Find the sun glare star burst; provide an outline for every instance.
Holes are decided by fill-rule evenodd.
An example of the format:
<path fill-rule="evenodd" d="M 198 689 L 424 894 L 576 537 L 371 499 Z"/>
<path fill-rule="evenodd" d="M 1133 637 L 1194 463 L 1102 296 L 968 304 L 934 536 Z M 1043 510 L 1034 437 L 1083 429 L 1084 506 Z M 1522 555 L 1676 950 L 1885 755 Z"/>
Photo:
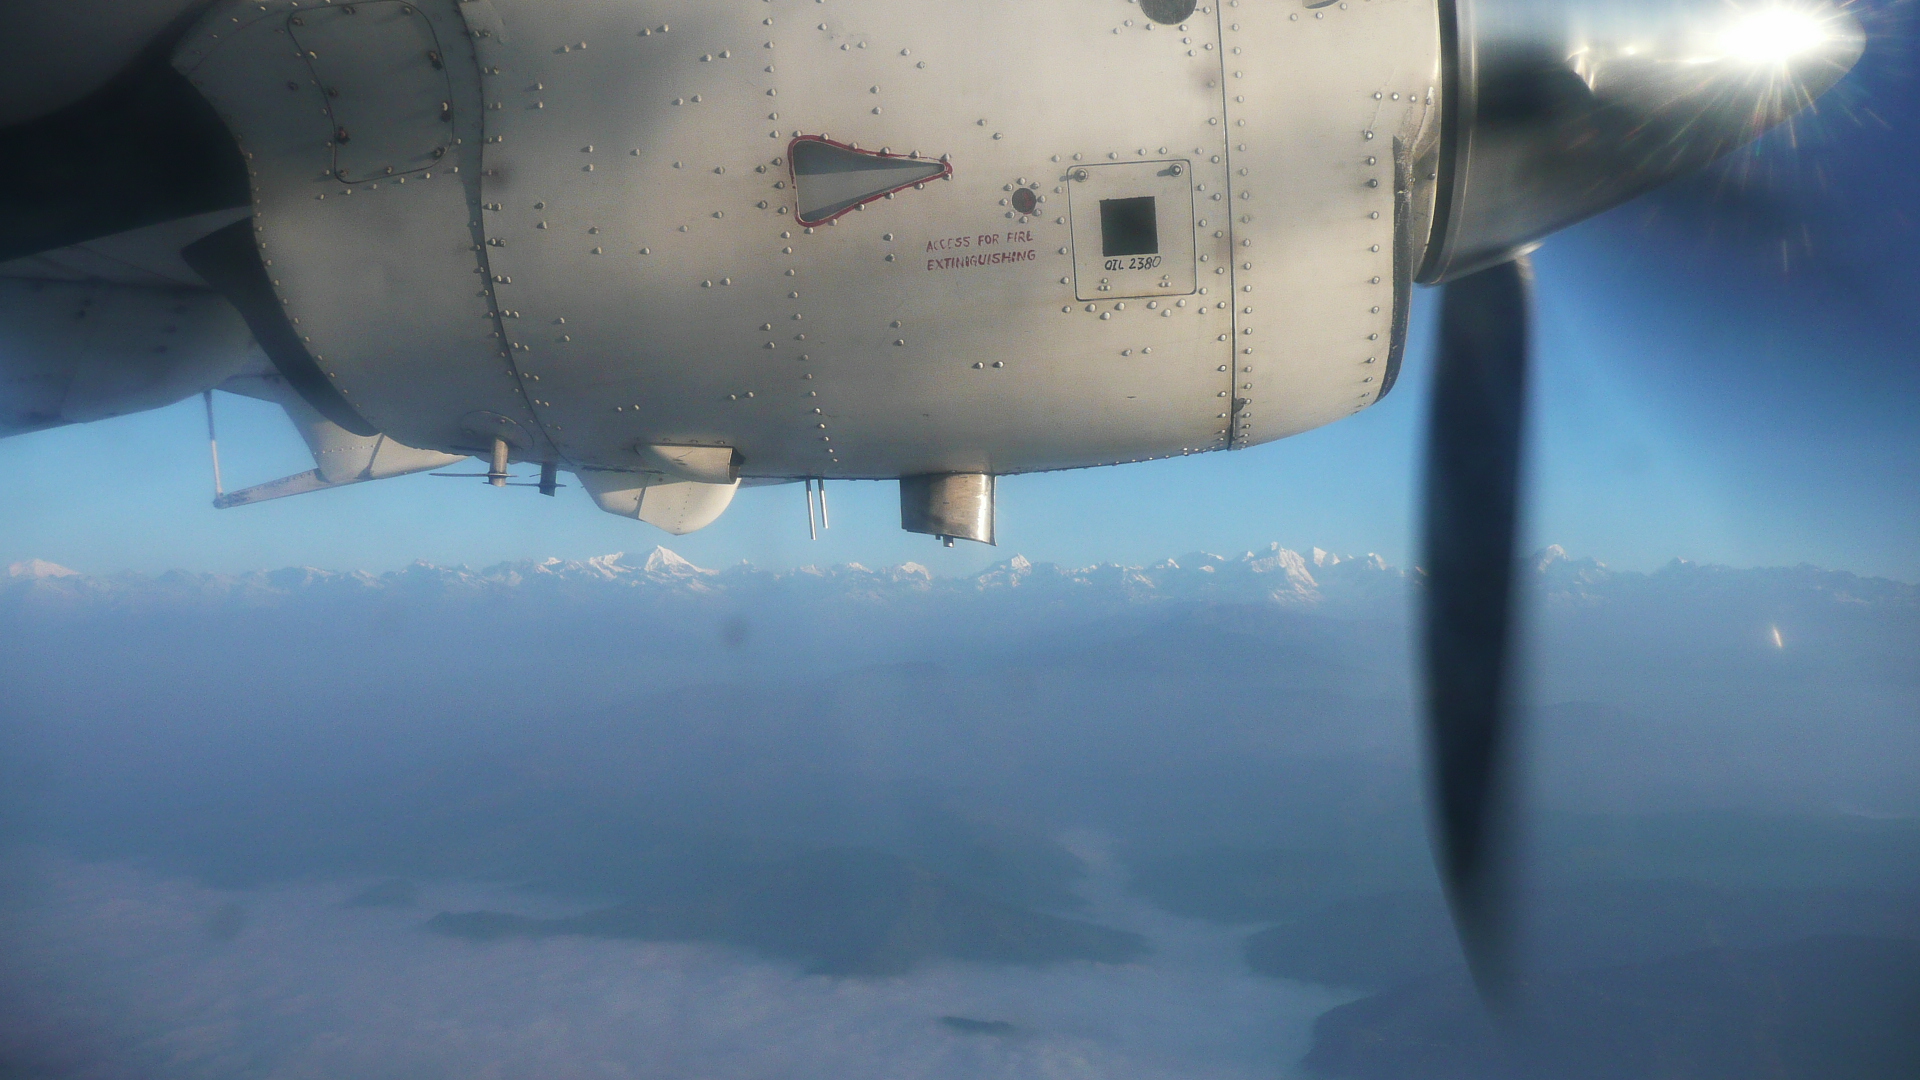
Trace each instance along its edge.
<path fill-rule="evenodd" d="M 1793 7 L 1771 6 L 1754 10 L 1738 20 L 1721 36 L 1720 45 L 1726 55 L 1758 64 L 1783 65 L 1798 56 L 1825 43 L 1831 34 L 1827 20 L 1820 13 Z"/>

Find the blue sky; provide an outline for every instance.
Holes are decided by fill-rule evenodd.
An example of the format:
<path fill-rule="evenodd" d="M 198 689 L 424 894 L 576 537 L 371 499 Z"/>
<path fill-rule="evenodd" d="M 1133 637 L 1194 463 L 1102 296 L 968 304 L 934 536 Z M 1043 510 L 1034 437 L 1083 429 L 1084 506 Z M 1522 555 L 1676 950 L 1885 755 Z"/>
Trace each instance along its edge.
<path fill-rule="evenodd" d="M 1704 184 L 1626 207 L 1552 239 L 1536 256 L 1539 287 L 1528 538 L 1531 547 L 1554 543 L 1623 568 L 1651 568 L 1676 557 L 1746 566 L 1804 563 L 1920 581 L 1920 276 L 1912 262 L 1920 213 L 1919 142 L 1905 34 L 1881 35 L 1860 68 L 1791 136 L 1772 137 L 1728 172 L 1745 182 Z M 598 512 L 576 487 L 549 501 L 526 489 L 490 490 L 479 482 L 410 477 L 228 511 L 213 511 L 200 402 L 97 424 L 0 440 L 0 563 L 39 557 L 87 571 L 238 570 L 300 564 L 384 571 L 418 558 L 445 564 L 646 550 L 662 542 L 703 565 L 919 561 L 940 572 L 968 572 L 1016 553 L 1066 563 L 1147 561 L 1195 550 L 1231 553 L 1276 542 L 1411 562 L 1434 293 L 1420 290 L 1403 380 L 1384 403 L 1336 425 L 1252 450 L 1114 468 L 1010 478 L 1001 483 L 1000 548 L 940 549 L 930 538 L 900 533 L 892 483 L 830 484 L 834 529 L 809 543 L 802 492 L 794 486 L 743 491 L 728 514 L 706 531 L 680 539 Z M 230 487 L 311 468 L 302 444 L 275 408 L 221 396 L 222 453 Z"/>

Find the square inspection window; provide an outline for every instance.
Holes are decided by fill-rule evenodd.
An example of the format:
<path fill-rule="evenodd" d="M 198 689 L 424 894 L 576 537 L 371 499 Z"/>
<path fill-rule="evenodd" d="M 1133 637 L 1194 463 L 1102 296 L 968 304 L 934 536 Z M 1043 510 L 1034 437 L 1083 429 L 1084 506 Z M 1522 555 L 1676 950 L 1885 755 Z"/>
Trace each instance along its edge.
<path fill-rule="evenodd" d="M 1196 243 L 1191 162 L 1186 160 L 1155 160 L 1072 167 L 1067 173 L 1075 294 L 1079 300 L 1118 300 L 1139 297 L 1184 295 L 1196 291 Z"/>
<path fill-rule="evenodd" d="M 1159 253 L 1156 205 L 1154 196 L 1099 200 L 1103 257 L 1150 254 Z"/>

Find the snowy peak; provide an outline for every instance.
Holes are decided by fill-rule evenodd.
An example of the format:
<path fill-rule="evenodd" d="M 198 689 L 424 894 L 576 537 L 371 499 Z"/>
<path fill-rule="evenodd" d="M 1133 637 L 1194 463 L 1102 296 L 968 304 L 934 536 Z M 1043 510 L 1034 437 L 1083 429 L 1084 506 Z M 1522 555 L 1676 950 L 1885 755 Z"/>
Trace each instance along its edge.
<path fill-rule="evenodd" d="M 1320 584 L 1309 569 L 1307 559 L 1298 552 L 1282 547 L 1277 542 L 1270 545 L 1266 553 L 1258 555 L 1249 552 L 1246 557 L 1247 569 L 1256 574 L 1278 574 L 1284 579 L 1283 583 L 1273 583 L 1270 592 L 1275 599 L 1317 600 L 1321 598 Z M 1315 564 L 1321 564 L 1326 554 L 1315 548 Z"/>
<path fill-rule="evenodd" d="M 1591 558 L 1573 559 L 1560 545 L 1552 545 L 1531 556 L 1531 565 L 1542 584 L 1543 590 L 1550 600 L 1566 602 L 1588 602 L 1605 592 L 1614 575 L 1606 565 Z"/>
<path fill-rule="evenodd" d="M 664 546 L 656 546 L 646 559 L 643 569 L 644 573 L 655 577 L 689 578 L 712 574 L 714 572 L 699 567 Z M 609 560 L 618 560 L 620 556 L 614 555 Z"/>
<path fill-rule="evenodd" d="M 8 577 L 15 580 L 24 579 L 32 580 L 53 579 L 79 576 L 78 572 L 57 564 L 38 559 L 31 559 L 11 564 L 8 568 Z"/>
<path fill-rule="evenodd" d="M 586 566 L 603 578 L 608 579 L 616 578 L 622 574 L 632 572 L 629 568 L 622 565 L 621 561 L 624 557 L 624 552 L 616 552 L 608 555 L 592 557 L 586 561 Z"/>

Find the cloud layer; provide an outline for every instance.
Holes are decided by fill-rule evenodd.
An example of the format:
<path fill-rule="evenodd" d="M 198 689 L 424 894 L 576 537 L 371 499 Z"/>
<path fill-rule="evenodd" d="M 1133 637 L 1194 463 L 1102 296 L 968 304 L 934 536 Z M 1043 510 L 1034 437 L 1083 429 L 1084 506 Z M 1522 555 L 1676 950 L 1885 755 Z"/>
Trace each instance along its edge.
<path fill-rule="evenodd" d="M 1099 912 L 1147 934 L 1159 948 L 1143 963 L 1021 969 L 944 963 L 896 978 L 844 979 L 816 976 L 719 947 L 562 937 L 477 944 L 423 932 L 423 912 L 438 906 L 489 905 L 541 911 L 539 900 L 482 886 L 438 883 L 422 887 L 423 908 L 344 907 L 354 883 L 299 884 L 235 893 L 156 876 L 123 863 L 87 865 L 53 858 L 14 878 L 0 997 L 0 1059 L 21 1066 L 21 1075 L 97 1080 L 244 1077 L 421 1080 L 480 1077 L 614 1078 L 1023 1077 L 1247 1078 L 1282 1076 L 1305 1051 L 1311 1019 L 1348 996 L 1249 974 L 1238 961 L 1235 929 L 1174 919 L 1118 897 L 1117 885 L 1095 879 Z M 1010 1023 L 1006 1034 L 970 1032 L 942 1017 Z"/>

